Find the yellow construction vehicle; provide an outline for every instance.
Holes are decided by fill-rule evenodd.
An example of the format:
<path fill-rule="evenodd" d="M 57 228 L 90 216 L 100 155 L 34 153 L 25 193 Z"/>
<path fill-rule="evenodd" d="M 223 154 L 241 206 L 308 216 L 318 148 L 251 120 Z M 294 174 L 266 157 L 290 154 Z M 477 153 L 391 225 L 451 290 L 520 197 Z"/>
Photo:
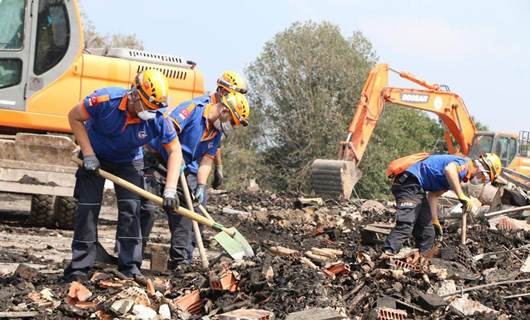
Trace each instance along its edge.
<path fill-rule="evenodd" d="M 382 113 L 386 103 L 431 112 L 437 115 L 444 125 L 445 129 L 444 137 L 448 145 L 449 153 L 475 156 L 484 152 L 494 152 L 499 155 L 510 180 L 516 180 L 520 183 L 530 186 L 530 163 L 528 143 L 529 134 L 524 132 L 520 134 L 485 132 L 478 132 L 474 122 L 461 98 L 444 85 L 431 84 L 415 77 L 409 73 L 401 72 L 392 69 L 386 64 L 377 64 L 372 68 L 362 90 L 360 99 L 357 105 L 354 117 L 348 129 L 346 140 L 340 142 L 339 160 L 316 159 L 312 165 L 312 187 L 316 194 L 326 196 L 340 196 L 349 198 L 355 185 L 361 177 L 361 172 L 358 167 L 374 129 Z M 388 75 L 389 71 L 395 72 L 402 78 L 410 81 L 424 88 L 420 89 L 388 87 Z M 456 140 L 457 146 L 452 143 Z"/>
<path fill-rule="evenodd" d="M 22 193 L 32 195 L 31 219 L 34 225 L 72 227 L 75 204 L 73 197 L 74 175 L 75 169 L 69 160 L 75 145 L 71 138 L 67 115 L 70 109 L 84 97 L 96 89 L 108 86 L 128 87 L 137 72 L 147 69 L 157 69 L 168 77 L 170 89 L 170 102 L 174 104 L 204 94 L 203 76 L 194 63 L 176 56 L 119 48 L 106 48 L 89 51 L 84 48 L 83 32 L 77 0 L 0 0 L 0 192 Z"/>

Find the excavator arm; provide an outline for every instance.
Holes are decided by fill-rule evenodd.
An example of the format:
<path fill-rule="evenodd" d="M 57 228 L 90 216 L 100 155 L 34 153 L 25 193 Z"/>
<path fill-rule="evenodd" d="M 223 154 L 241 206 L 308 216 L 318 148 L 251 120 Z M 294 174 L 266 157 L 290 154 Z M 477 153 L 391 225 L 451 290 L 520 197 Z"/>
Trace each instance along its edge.
<path fill-rule="evenodd" d="M 349 127 L 346 140 L 340 142 L 339 160 L 316 159 L 312 166 L 312 180 L 313 188 L 318 195 L 341 195 L 349 199 L 354 186 L 361 176 L 358 166 L 361 160 L 386 103 L 390 103 L 405 107 L 431 112 L 439 116 L 445 127 L 444 137 L 448 145 L 450 153 L 457 153 L 468 154 L 476 131 L 475 125 L 469 114 L 462 99 L 456 94 L 451 92 L 443 86 L 428 83 L 408 73 L 391 70 L 387 64 L 377 64 L 371 70 L 361 93 L 354 117 Z M 419 89 L 388 87 L 388 70 L 398 73 L 400 77 L 415 83 L 426 89 Z M 459 150 L 454 146 L 453 139 L 458 144 Z"/>

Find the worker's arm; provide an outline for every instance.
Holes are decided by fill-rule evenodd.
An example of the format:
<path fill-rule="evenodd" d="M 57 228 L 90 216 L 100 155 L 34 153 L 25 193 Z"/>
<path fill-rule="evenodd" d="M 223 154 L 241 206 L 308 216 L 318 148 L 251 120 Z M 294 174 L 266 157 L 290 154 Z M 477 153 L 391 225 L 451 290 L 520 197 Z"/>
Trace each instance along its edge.
<path fill-rule="evenodd" d="M 81 103 L 79 103 L 70 110 L 68 117 L 69 123 L 76 140 L 79 145 L 84 156 L 93 155 L 94 153 L 93 148 L 92 148 L 84 122 L 91 117 L 85 112 Z"/>
<path fill-rule="evenodd" d="M 222 159 L 221 152 L 221 148 L 218 148 L 215 155 L 214 162 L 216 167 L 222 166 Z"/>
<path fill-rule="evenodd" d="M 459 198 L 460 198 L 460 196 L 464 194 L 460 183 L 459 173 L 458 171 L 457 164 L 454 162 L 450 162 L 444 169 L 444 173 L 447 179 L 452 191 L 454 191 Z"/>
<path fill-rule="evenodd" d="M 200 184 L 204 185 L 206 184 L 214 162 L 213 158 L 208 156 L 204 156 L 201 160 L 199 166 L 197 176 L 197 184 L 200 185 Z"/>
<path fill-rule="evenodd" d="M 222 160 L 221 153 L 221 148 L 218 148 L 215 154 L 214 163 L 215 163 L 214 178 L 212 184 L 213 189 L 219 189 L 223 184 L 224 177 L 223 172 Z"/>
<path fill-rule="evenodd" d="M 212 156 L 206 155 L 201 159 L 198 170 L 197 175 L 197 185 L 195 189 L 194 196 L 195 200 L 200 204 L 204 204 L 206 187 L 206 183 L 209 175 L 211 171 L 214 160 Z"/>
<path fill-rule="evenodd" d="M 438 220 L 439 217 L 438 206 L 439 199 L 441 196 L 445 191 L 444 189 L 443 191 L 433 192 L 429 192 L 427 193 L 427 197 L 431 211 L 433 221 Z"/>
<path fill-rule="evenodd" d="M 464 212 L 470 212 L 473 208 L 473 204 L 471 199 L 465 195 L 462 189 L 460 182 L 459 174 L 457 164 L 452 162 L 445 167 L 444 172 L 449 184 L 451 188 L 456 194 L 460 202 L 462 203 Z"/>

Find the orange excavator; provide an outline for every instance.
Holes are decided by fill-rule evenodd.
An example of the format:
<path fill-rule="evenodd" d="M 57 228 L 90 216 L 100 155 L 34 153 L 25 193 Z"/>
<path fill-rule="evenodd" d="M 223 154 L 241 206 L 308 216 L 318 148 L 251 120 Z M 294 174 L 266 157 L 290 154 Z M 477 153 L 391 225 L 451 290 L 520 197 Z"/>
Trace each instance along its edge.
<path fill-rule="evenodd" d="M 313 189 L 317 195 L 350 197 L 354 186 L 359 180 L 362 174 L 358 167 L 361 160 L 386 103 L 390 103 L 400 106 L 434 113 L 440 118 L 445 128 L 444 136 L 450 153 L 467 155 L 472 157 L 484 152 L 495 152 L 500 156 L 504 167 L 508 167 L 508 171 L 527 178 L 530 174 L 530 160 L 528 151 L 523 152 L 523 145 L 528 145 L 528 132 L 523 132 L 519 135 L 510 133 L 478 132 L 476 126 L 460 96 L 453 92 L 445 85 L 432 84 L 418 78 L 409 73 L 397 71 L 391 68 L 386 64 L 377 64 L 371 70 L 361 93 L 354 117 L 349 127 L 345 141 L 340 141 L 339 160 L 317 159 L 312 163 L 312 183 Z M 402 78 L 410 81 L 424 88 L 422 89 L 388 87 L 388 81 L 389 71 L 396 73 Z"/>

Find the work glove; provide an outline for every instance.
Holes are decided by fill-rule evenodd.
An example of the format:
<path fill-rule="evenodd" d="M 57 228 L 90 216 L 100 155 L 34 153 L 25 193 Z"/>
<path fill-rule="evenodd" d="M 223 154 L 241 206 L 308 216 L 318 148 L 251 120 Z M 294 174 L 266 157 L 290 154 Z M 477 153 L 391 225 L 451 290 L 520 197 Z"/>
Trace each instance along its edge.
<path fill-rule="evenodd" d="M 204 201 L 205 194 L 205 190 L 206 186 L 203 184 L 198 184 L 195 190 L 194 197 L 195 201 L 200 204 Z"/>
<path fill-rule="evenodd" d="M 89 155 L 83 156 L 83 165 L 84 169 L 90 173 L 95 173 L 100 167 L 100 163 L 96 156 L 93 154 L 91 155 Z"/>
<path fill-rule="evenodd" d="M 471 198 L 468 197 L 463 194 L 461 194 L 457 196 L 459 200 L 462 204 L 462 207 L 463 213 L 471 213 L 473 210 L 474 204 Z"/>
<path fill-rule="evenodd" d="M 212 185 L 213 189 L 218 189 L 222 186 L 223 182 L 223 178 L 224 178 L 222 169 L 222 165 L 217 165 L 215 168 L 214 173 L 214 177 Z"/>
<path fill-rule="evenodd" d="M 434 228 L 435 231 L 436 241 L 442 241 L 443 239 L 443 229 L 438 218 L 432 220 L 432 224 Z"/>
<path fill-rule="evenodd" d="M 174 212 L 179 206 L 180 205 L 179 200 L 177 193 L 176 188 L 170 188 L 166 187 L 163 194 L 163 207 L 166 212 L 166 213 L 170 214 Z"/>

